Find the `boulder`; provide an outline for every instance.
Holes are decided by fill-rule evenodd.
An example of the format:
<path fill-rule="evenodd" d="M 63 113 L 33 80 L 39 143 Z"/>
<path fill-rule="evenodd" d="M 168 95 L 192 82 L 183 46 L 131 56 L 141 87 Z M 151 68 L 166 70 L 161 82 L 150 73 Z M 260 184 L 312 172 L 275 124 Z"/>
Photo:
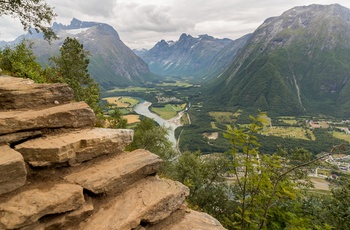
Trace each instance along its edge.
<path fill-rule="evenodd" d="M 42 218 L 34 224 L 21 228 L 21 230 L 31 230 L 35 229 L 36 230 L 59 229 L 71 230 L 75 230 L 78 223 L 88 218 L 93 211 L 94 209 L 92 202 L 92 200 L 90 197 L 86 196 L 85 198 L 86 202 L 78 209 L 68 212 L 62 214 L 52 215 L 45 217 Z"/>
<path fill-rule="evenodd" d="M 54 135 L 50 135 L 27 141 L 16 146 L 15 149 L 21 153 L 26 161 L 35 166 L 45 166 L 64 163 L 67 162 L 71 164 L 76 164 L 93 158 L 102 155 L 112 153 L 121 153 L 125 146 L 131 143 L 133 135 L 133 131 L 128 129 L 114 129 L 94 128 L 92 129 L 87 129 L 58 134 Z"/>
<path fill-rule="evenodd" d="M 136 150 L 132 152 L 125 152 L 119 155 L 112 157 L 110 157 L 98 162 L 94 162 L 90 165 L 85 165 L 81 167 L 76 167 L 72 173 L 64 177 L 65 180 L 71 183 L 75 183 L 96 194 L 103 193 L 108 193 L 119 192 L 135 182 L 149 175 L 154 174 L 158 171 L 162 164 L 160 157 L 145 150 Z"/>
<path fill-rule="evenodd" d="M 43 107 L 48 107 L 55 106 L 55 104 L 63 104 L 70 103 L 74 97 L 72 89 L 66 84 L 58 83 L 60 84 L 36 84 L 31 80 L 12 77 L 0 77 L 0 110 L 11 109 L 31 109 Z"/>
<path fill-rule="evenodd" d="M 220 222 L 211 216 L 205 213 L 187 209 L 186 211 L 182 210 L 179 210 L 170 215 L 168 218 L 154 225 L 148 226 L 144 228 L 147 230 L 161 230 L 165 229 L 170 230 L 179 230 L 177 229 L 186 230 L 222 230 L 226 229 L 220 224 Z"/>
<path fill-rule="evenodd" d="M 14 190 L 22 186 L 26 183 L 27 173 L 25 163 L 22 155 L 18 152 L 12 149 L 8 145 L 0 146 L 0 195 Z"/>
<path fill-rule="evenodd" d="M 74 103 L 66 104 L 44 109 L 38 110 L 12 111 L 0 112 L 0 135 L 18 132 L 18 131 L 22 131 L 35 130 L 47 128 L 63 128 L 61 127 L 69 128 L 86 127 L 90 127 L 94 126 L 95 120 L 95 116 L 93 110 L 84 102 L 76 102 Z"/>
<path fill-rule="evenodd" d="M 23 191 L 0 202 L 0 211 L 1 215 L 0 222 L 0 229 L 10 229 L 19 228 L 36 223 L 40 218 L 46 215 L 67 212 L 80 208 L 84 203 L 83 188 L 77 185 L 67 184 L 57 184 L 48 188 L 43 185 L 41 189 L 35 188 Z"/>
<path fill-rule="evenodd" d="M 129 189 L 114 197 L 112 197 L 94 213 L 84 223 L 80 224 L 78 229 L 90 230 L 101 229 L 108 229 L 129 230 L 138 227 L 141 222 L 146 223 L 154 223 L 167 217 L 181 206 L 189 193 L 189 189 L 181 183 L 165 179 L 160 179 L 153 176 L 141 180 L 137 183 L 134 183 Z"/>

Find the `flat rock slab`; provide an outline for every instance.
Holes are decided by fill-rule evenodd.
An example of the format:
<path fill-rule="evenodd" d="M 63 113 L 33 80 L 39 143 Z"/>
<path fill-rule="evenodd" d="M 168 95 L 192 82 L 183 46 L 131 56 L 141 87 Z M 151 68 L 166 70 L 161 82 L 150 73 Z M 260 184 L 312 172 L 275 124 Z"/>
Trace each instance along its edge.
<path fill-rule="evenodd" d="M 22 186 L 26 183 L 27 175 L 24 159 L 20 153 L 12 149 L 8 145 L 0 146 L 0 195 L 14 190 Z"/>
<path fill-rule="evenodd" d="M 23 140 L 27 140 L 33 138 L 42 136 L 43 133 L 42 130 L 33 130 L 35 131 L 30 131 L 18 132 L 4 135 L 0 135 L 0 143 L 3 142 L 9 144 L 17 143 L 23 141 Z"/>
<path fill-rule="evenodd" d="M 0 135 L 13 133 L 15 132 L 22 131 L 35 130 L 47 128 L 67 128 L 90 127 L 94 126 L 95 120 L 95 116 L 93 110 L 84 102 L 76 102 L 74 103 L 66 104 L 44 109 L 38 110 L 16 111 L 12 111 L 0 112 Z"/>
<path fill-rule="evenodd" d="M 195 210 L 186 210 L 186 212 L 181 213 L 181 211 L 178 211 L 172 214 L 165 220 L 152 226 L 149 226 L 144 229 L 151 230 L 164 230 L 162 229 L 171 230 L 179 230 L 177 229 L 186 230 L 225 230 L 225 229 L 218 220 L 211 216 L 206 213 L 194 211 Z"/>
<path fill-rule="evenodd" d="M 139 182 L 134 184 L 127 190 L 115 197 L 111 197 L 105 205 L 100 206 L 99 210 L 92 214 L 90 218 L 80 225 L 78 229 L 90 230 L 103 229 L 109 229 L 128 230 L 138 227 L 141 221 L 148 223 L 154 223 L 167 217 L 181 206 L 189 193 L 189 189 L 185 186 L 178 182 L 164 179 L 160 179 L 152 176 L 144 179 Z"/>
<path fill-rule="evenodd" d="M 32 81 L 33 80 L 11 77 L 0 77 L 0 110 L 13 109 L 32 109 L 42 107 L 49 107 L 54 106 L 58 104 L 65 104 L 71 102 L 74 96 L 73 91 L 67 84 L 37 84 Z"/>
<path fill-rule="evenodd" d="M 52 215 L 42 218 L 34 224 L 21 228 L 21 230 L 34 230 L 32 229 L 39 230 L 57 229 L 72 230 L 76 230 L 76 226 L 81 222 L 88 218 L 93 211 L 94 209 L 91 198 L 86 196 L 85 198 L 86 202 L 78 209 L 68 212 L 62 214 Z"/>
<path fill-rule="evenodd" d="M 25 160 L 34 166 L 45 166 L 68 162 L 71 164 L 75 164 L 79 162 L 85 161 L 101 155 L 120 152 L 132 141 L 133 135 L 133 131 L 128 129 L 114 129 L 95 128 L 91 129 L 86 129 L 55 135 L 43 137 L 27 141 L 15 147 L 23 156 Z"/>
<path fill-rule="evenodd" d="M 41 189 L 32 189 L 18 193 L 4 201 L 0 202 L 0 229 L 11 229 L 18 228 L 33 224 L 45 215 L 68 212 L 80 208 L 84 203 L 83 188 L 77 185 L 67 184 L 57 184 L 49 188 Z"/>
<path fill-rule="evenodd" d="M 94 164 L 88 166 L 82 165 L 83 167 L 72 169 L 76 171 L 64 177 L 65 180 L 71 183 L 75 183 L 96 194 L 105 193 L 110 193 L 119 192 L 135 182 L 149 175 L 154 174 L 158 171 L 162 164 L 160 157 L 145 150 L 136 150 L 132 152 L 126 152 L 99 162 L 94 162 Z"/>

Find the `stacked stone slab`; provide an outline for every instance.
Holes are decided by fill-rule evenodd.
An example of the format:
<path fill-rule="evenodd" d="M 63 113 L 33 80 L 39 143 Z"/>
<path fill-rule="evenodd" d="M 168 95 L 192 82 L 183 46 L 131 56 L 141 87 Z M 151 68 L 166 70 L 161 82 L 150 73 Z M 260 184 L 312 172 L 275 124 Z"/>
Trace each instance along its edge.
<path fill-rule="evenodd" d="M 25 165 L 24 160 L 21 154 L 15 151 L 8 146 L 4 145 L 0 147 L 0 195 L 14 190 L 22 186 L 26 183 L 27 171 Z"/>
<path fill-rule="evenodd" d="M 145 150 L 137 150 L 130 152 L 124 152 L 124 148 L 132 141 L 133 131 L 126 129 L 114 129 L 94 128 L 95 117 L 93 112 L 85 102 L 72 102 L 73 92 L 66 84 L 34 84 L 31 80 L 0 76 L 0 229 L 133 229 L 164 229 L 164 226 L 170 226 L 174 229 L 187 225 L 195 229 L 224 229 L 214 218 L 185 209 L 184 202 L 189 192 L 187 187 L 177 182 L 160 178 L 156 175 L 162 164 L 162 160 L 156 155 Z"/>

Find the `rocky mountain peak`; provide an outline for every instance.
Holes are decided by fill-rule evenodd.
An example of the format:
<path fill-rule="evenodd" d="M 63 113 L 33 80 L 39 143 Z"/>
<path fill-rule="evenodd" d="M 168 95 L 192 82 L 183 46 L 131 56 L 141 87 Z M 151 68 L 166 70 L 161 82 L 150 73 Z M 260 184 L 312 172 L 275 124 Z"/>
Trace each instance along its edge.
<path fill-rule="evenodd" d="M 54 22 L 52 28 L 55 30 L 65 30 L 80 29 L 89 28 L 97 25 L 102 23 L 93 22 L 83 21 L 82 21 L 78 19 L 74 18 L 73 18 L 70 23 L 69 25 L 64 25 L 61 23 Z"/>
<path fill-rule="evenodd" d="M 89 50 L 91 54 L 89 68 L 89 73 L 100 86 L 105 89 L 112 89 L 117 86 L 137 86 L 147 84 L 159 77 L 150 71 L 146 63 L 133 53 L 131 49 L 122 42 L 117 31 L 111 26 L 105 23 L 82 21 L 73 17 L 69 25 L 64 25 L 60 23 L 54 23 L 52 28 L 60 38 L 51 42 L 51 45 L 46 42 L 42 36 L 25 35 L 24 37 L 34 42 L 33 50 L 40 63 L 44 66 L 48 63 L 48 57 L 58 53 L 59 48 L 66 37 L 75 37 L 83 44 L 85 49 Z M 20 41 L 23 38 L 21 37 L 16 40 Z"/>
<path fill-rule="evenodd" d="M 183 32 L 177 41 L 168 41 L 162 40 L 156 44 L 153 48 L 145 52 L 139 52 L 138 54 L 145 62 L 149 64 L 151 70 L 156 73 L 162 75 L 185 76 L 196 76 L 206 72 L 206 68 L 208 68 L 209 64 L 218 53 L 228 44 L 233 41 L 229 39 L 218 39 L 206 34 L 197 36 L 196 38 Z"/>
<path fill-rule="evenodd" d="M 169 47 L 168 41 L 167 43 L 163 38 L 162 40 L 155 45 L 155 47 L 159 48 L 160 49 L 165 49 Z"/>
<path fill-rule="evenodd" d="M 181 34 L 181 35 L 179 39 L 179 42 L 192 38 L 194 38 L 190 35 L 186 35 L 188 34 L 185 33 Z"/>
<path fill-rule="evenodd" d="M 346 45 L 350 45 L 350 39 L 346 39 L 350 36 L 350 10 L 338 4 L 328 5 L 318 5 L 314 4 L 312 5 L 295 7 L 285 12 L 279 17 L 268 18 L 253 34 L 253 40 L 263 42 L 263 51 L 268 45 L 270 49 L 278 48 L 296 42 L 300 42 L 300 39 L 308 37 L 309 42 L 317 40 L 323 39 L 323 46 L 328 49 L 336 44 L 334 34 L 338 35 L 342 38 L 342 42 L 346 43 Z"/>

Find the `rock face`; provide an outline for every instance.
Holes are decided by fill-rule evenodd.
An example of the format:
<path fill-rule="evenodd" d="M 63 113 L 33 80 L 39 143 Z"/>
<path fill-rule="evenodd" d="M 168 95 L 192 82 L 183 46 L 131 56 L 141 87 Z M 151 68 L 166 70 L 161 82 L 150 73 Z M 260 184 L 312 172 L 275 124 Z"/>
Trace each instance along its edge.
<path fill-rule="evenodd" d="M 134 184 L 131 188 L 112 199 L 109 203 L 105 205 L 81 226 L 81 228 L 86 230 L 105 229 L 114 229 L 123 230 L 136 228 L 142 221 L 146 223 L 154 223 L 167 217 L 174 211 L 178 209 L 182 205 L 185 198 L 189 193 L 189 189 L 180 183 L 168 180 L 162 180 L 155 177 L 150 177 Z"/>
<path fill-rule="evenodd" d="M 180 209 L 164 220 L 154 225 L 151 225 L 145 228 L 148 230 L 161 230 L 165 229 L 170 230 L 176 230 L 180 229 L 185 230 L 190 230 L 194 229 L 199 230 L 205 230 L 209 229 L 216 230 L 220 230 L 224 229 L 220 223 L 216 219 L 205 213 L 195 211 L 191 210 L 182 210 Z"/>
<path fill-rule="evenodd" d="M 5 145 L 0 147 L 0 195 L 14 190 L 22 186 L 26 183 L 27 173 L 24 160 L 21 154 L 12 149 L 9 146 Z"/>
<path fill-rule="evenodd" d="M 180 183 L 165 179 L 159 179 L 156 174 L 162 164 L 162 160 L 156 155 L 145 150 L 136 150 L 132 152 L 123 152 L 124 148 L 132 141 L 133 131 L 126 129 L 117 130 L 113 129 L 93 128 L 94 122 L 94 115 L 91 109 L 83 102 L 71 102 L 63 100 L 58 104 L 33 103 L 27 108 L 21 103 L 8 103 L 6 98 L 7 105 L 0 108 L 0 156 L 0 229 L 42 230 L 55 229 L 81 230 L 92 229 L 138 229 L 157 226 L 170 218 L 184 208 L 184 201 L 190 190 Z M 4 81 L 0 76 L 0 82 L 7 82 L 0 87 L 7 90 L 7 95 L 15 95 L 18 91 L 16 85 L 20 88 L 27 83 L 32 85 L 20 93 L 26 93 L 28 102 L 33 97 L 43 102 L 52 100 L 50 92 L 55 92 L 56 87 L 61 88 L 62 84 L 55 84 L 48 86 L 35 84 L 27 80 L 7 77 Z M 205 217 L 189 218 L 196 221 L 192 223 L 193 229 L 198 229 L 202 226 L 207 225 L 209 229 L 223 229 L 215 226 Z M 181 227 L 189 223 L 183 221 L 175 224 Z M 39 88 L 41 93 L 36 93 Z"/>
<path fill-rule="evenodd" d="M 25 130 L 29 130 L 49 128 L 67 128 L 90 127 L 94 126 L 95 119 L 94 114 L 91 108 L 84 102 L 76 102 L 74 103 L 66 104 L 48 108 L 36 110 L 16 111 L 16 110 L 1 112 L 0 117 L 0 134 L 7 134 Z"/>
<path fill-rule="evenodd" d="M 18 109 L 38 107 L 48 107 L 52 106 L 55 102 L 61 104 L 66 104 L 72 101 L 73 97 L 73 90 L 69 88 L 67 84 L 33 84 L 34 82 L 30 80 L 26 80 L 18 78 L 15 82 L 11 77 L 1 77 L 0 80 L 0 110 L 7 109 Z"/>
<path fill-rule="evenodd" d="M 95 128 L 93 129 L 87 129 L 58 134 L 59 135 L 50 135 L 28 141 L 16 146 L 17 151 L 21 152 L 27 162 L 34 166 L 46 166 L 65 162 L 76 163 L 92 159 L 100 155 L 111 153 L 121 153 L 125 146 L 131 143 L 133 134 L 131 130 L 127 130 L 119 129 L 120 130 Z"/>
<path fill-rule="evenodd" d="M 70 184 L 59 184 L 47 189 L 33 189 L 19 193 L 11 198 L 0 203 L 0 212 L 2 213 L 0 223 L 4 228 L 9 229 L 17 228 L 32 224 L 33 224 L 40 218 L 45 215 L 65 212 L 77 209 L 84 204 L 83 188 L 79 186 Z"/>
<path fill-rule="evenodd" d="M 156 155 L 144 150 L 136 150 L 132 152 L 126 152 L 114 157 L 105 159 L 99 162 L 95 162 L 88 168 L 84 167 L 79 168 L 63 178 L 69 182 L 78 184 L 95 194 L 121 191 L 125 187 L 149 175 L 156 173 L 162 164 L 162 160 Z"/>

